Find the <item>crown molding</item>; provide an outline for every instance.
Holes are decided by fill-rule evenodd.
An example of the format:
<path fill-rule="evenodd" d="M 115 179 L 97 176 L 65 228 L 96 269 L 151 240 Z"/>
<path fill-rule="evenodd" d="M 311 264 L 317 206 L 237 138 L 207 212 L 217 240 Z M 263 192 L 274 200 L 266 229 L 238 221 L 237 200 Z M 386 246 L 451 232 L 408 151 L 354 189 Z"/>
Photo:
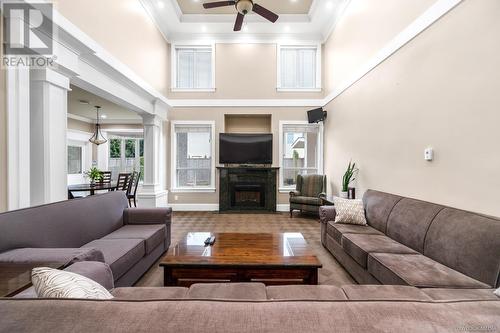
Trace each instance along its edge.
<path fill-rule="evenodd" d="M 281 14 L 278 22 L 272 24 L 256 14 L 248 15 L 245 19 L 250 31 L 235 33 L 232 30 L 235 18 L 235 14 L 183 14 L 176 0 L 164 1 L 164 8 L 158 9 L 156 0 L 139 0 L 168 43 L 175 43 L 180 39 L 189 39 L 198 38 L 217 40 L 221 42 L 246 43 L 250 41 L 254 43 L 267 43 L 274 40 L 290 39 L 324 41 L 340 17 L 339 12 L 343 12 L 345 5 L 350 0 L 339 0 L 331 2 L 334 6 L 330 9 L 326 9 L 329 0 L 313 0 L 310 10 L 307 14 Z"/>

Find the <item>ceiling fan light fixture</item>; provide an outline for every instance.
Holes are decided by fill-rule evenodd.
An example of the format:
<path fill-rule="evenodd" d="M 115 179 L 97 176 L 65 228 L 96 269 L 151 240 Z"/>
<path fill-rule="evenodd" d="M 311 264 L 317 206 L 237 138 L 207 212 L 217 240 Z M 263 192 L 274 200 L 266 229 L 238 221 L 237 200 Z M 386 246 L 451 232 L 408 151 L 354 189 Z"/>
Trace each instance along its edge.
<path fill-rule="evenodd" d="M 237 11 L 243 15 L 245 15 L 251 12 L 253 8 L 253 2 L 250 0 L 240 0 L 236 3 L 236 7 Z"/>

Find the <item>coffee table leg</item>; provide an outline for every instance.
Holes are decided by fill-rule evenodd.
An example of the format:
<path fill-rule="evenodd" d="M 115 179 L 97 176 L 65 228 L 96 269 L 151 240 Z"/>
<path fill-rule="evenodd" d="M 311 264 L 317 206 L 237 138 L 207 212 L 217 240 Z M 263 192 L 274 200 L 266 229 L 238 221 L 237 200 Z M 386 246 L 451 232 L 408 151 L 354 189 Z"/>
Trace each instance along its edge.
<path fill-rule="evenodd" d="M 318 270 L 316 267 L 315 269 L 311 269 L 309 274 L 309 278 L 305 281 L 304 280 L 305 284 L 312 285 L 317 285 L 318 283 Z"/>
<path fill-rule="evenodd" d="M 164 267 L 164 286 L 176 286 L 177 284 L 176 278 L 175 280 L 172 273 L 172 268 Z"/>

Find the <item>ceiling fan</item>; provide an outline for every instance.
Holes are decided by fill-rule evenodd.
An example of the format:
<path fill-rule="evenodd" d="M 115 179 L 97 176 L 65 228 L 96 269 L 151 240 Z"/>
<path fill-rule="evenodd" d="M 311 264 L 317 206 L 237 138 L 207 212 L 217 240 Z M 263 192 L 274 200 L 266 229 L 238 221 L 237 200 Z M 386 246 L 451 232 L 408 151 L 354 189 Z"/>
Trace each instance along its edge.
<path fill-rule="evenodd" d="M 219 7 L 234 6 L 238 12 L 236 20 L 234 27 L 234 31 L 240 31 L 242 27 L 244 18 L 247 14 L 253 11 L 255 13 L 274 23 L 279 17 L 278 15 L 259 5 L 255 3 L 251 0 L 234 0 L 232 1 L 220 1 L 216 2 L 204 3 L 203 6 L 206 9 L 216 8 Z"/>

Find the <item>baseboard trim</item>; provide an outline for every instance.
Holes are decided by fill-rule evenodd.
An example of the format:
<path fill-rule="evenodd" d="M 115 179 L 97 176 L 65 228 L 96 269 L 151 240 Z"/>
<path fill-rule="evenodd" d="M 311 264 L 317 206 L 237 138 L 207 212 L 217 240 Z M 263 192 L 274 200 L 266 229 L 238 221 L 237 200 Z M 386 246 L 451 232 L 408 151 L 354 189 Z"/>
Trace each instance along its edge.
<path fill-rule="evenodd" d="M 217 204 L 173 204 L 169 203 L 168 206 L 172 208 L 173 211 L 218 211 L 219 209 L 219 205 Z M 278 204 L 276 208 L 277 212 L 289 212 L 290 205 L 288 204 Z"/>
<path fill-rule="evenodd" d="M 173 204 L 169 203 L 168 206 L 171 207 L 173 211 L 218 211 L 219 209 L 219 205 L 217 204 Z"/>
<path fill-rule="evenodd" d="M 290 205 L 288 204 L 277 204 L 277 211 L 280 212 L 289 212 L 290 208 Z"/>

